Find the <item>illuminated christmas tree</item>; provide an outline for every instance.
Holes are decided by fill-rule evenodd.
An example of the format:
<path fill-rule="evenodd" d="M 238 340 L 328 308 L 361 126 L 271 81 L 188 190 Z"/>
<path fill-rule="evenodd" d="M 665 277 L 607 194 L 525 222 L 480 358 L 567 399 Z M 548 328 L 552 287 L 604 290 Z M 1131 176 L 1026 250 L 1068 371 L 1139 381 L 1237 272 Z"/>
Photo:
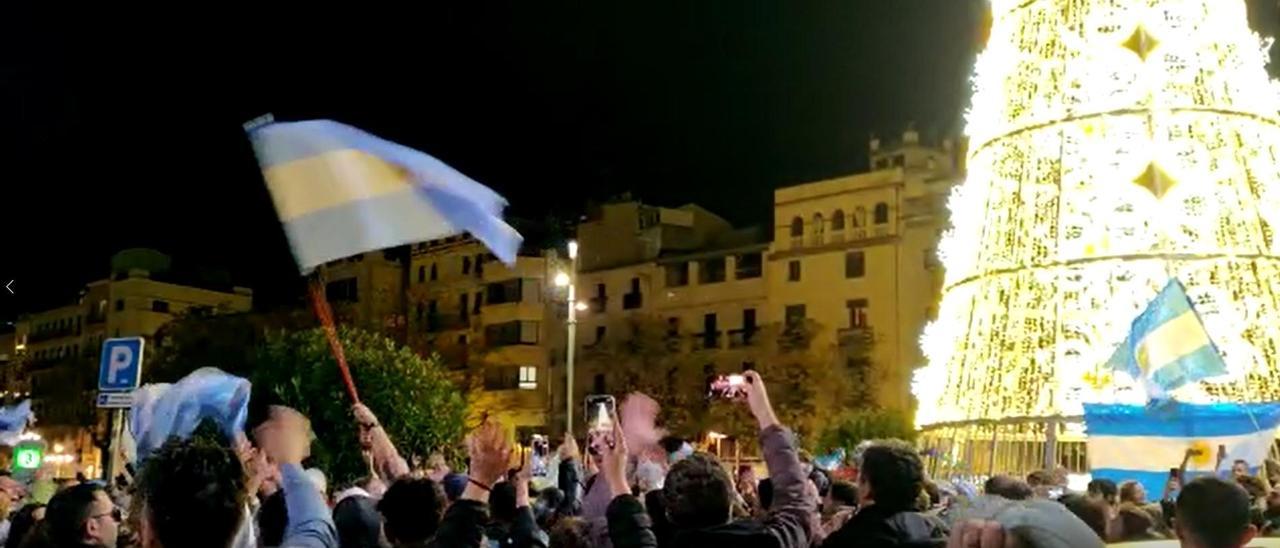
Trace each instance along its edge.
<path fill-rule="evenodd" d="M 1244 0 L 992 0 L 992 31 L 975 69 L 975 92 L 968 118 L 968 177 L 951 198 L 952 227 L 939 248 L 947 272 L 938 320 L 928 327 L 922 340 L 929 364 L 917 373 L 914 390 L 920 402 L 917 423 L 923 426 L 1081 415 L 1081 402 L 1141 400 L 1133 382 L 1102 367 L 1129 329 L 1129 324 L 1171 276 L 1181 279 L 1230 368 L 1230 374 L 1187 389 L 1183 399 L 1280 401 L 1280 85 L 1270 80 L 1265 69 L 1269 44 L 1249 29 Z"/>

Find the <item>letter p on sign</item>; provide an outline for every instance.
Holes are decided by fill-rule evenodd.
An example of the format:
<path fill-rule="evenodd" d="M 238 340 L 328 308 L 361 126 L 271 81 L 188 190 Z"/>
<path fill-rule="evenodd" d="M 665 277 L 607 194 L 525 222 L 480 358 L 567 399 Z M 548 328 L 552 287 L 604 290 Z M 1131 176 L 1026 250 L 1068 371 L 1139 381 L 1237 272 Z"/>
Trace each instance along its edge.
<path fill-rule="evenodd" d="M 129 391 L 137 388 L 139 382 L 145 341 L 139 337 L 110 339 L 103 342 L 100 367 L 99 384 L 99 391 L 110 392 Z"/>

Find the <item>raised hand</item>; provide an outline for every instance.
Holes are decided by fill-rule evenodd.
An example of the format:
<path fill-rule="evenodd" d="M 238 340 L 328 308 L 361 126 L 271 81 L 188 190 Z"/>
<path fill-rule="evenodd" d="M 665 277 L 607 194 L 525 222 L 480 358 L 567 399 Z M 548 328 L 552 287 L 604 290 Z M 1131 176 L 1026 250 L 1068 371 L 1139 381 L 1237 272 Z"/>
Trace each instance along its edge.
<path fill-rule="evenodd" d="M 599 455 L 601 472 L 611 491 L 611 496 L 615 497 L 631 492 L 626 479 L 626 473 L 628 454 L 627 442 L 620 421 L 614 421 L 612 433 L 600 433 L 593 435 L 592 445 L 594 454 Z"/>
<path fill-rule="evenodd" d="M 483 482 L 486 486 L 490 486 L 504 477 L 510 462 L 512 447 L 501 427 L 496 421 L 487 420 L 473 432 L 468 440 L 468 448 L 471 459 L 471 479 Z"/>
<path fill-rule="evenodd" d="M 749 408 L 759 423 L 760 429 L 763 430 L 771 426 L 778 425 L 779 422 L 771 406 L 764 382 L 756 371 L 748 371 L 744 373 L 746 383 L 743 388 Z"/>

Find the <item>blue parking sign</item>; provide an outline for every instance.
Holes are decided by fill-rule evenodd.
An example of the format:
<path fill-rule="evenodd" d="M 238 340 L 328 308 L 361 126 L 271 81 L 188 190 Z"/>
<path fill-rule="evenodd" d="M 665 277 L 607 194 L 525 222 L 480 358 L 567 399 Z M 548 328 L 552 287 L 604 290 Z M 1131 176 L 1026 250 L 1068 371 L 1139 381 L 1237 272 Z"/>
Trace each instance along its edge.
<path fill-rule="evenodd" d="M 144 339 L 140 337 L 106 339 L 103 343 L 100 366 L 99 385 L 99 391 L 129 391 L 135 389 L 139 385 L 144 346 Z"/>

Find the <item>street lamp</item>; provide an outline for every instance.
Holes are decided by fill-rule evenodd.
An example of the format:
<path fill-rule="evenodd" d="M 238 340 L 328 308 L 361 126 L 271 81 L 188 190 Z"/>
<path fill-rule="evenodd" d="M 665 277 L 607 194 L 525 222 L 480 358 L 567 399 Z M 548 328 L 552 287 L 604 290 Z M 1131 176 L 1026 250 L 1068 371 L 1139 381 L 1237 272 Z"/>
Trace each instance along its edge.
<path fill-rule="evenodd" d="M 570 273 L 561 272 L 555 276 L 555 285 L 567 288 L 567 336 L 566 369 L 567 373 L 566 386 L 566 431 L 567 435 L 573 435 L 574 392 L 574 368 L 576 329 L 576 312 L 586 308 L 576 301 L 575 285 L 578 267 L 578 242 L 571 240 L 568 244 L 568 253 L 571 264 Z"/>

